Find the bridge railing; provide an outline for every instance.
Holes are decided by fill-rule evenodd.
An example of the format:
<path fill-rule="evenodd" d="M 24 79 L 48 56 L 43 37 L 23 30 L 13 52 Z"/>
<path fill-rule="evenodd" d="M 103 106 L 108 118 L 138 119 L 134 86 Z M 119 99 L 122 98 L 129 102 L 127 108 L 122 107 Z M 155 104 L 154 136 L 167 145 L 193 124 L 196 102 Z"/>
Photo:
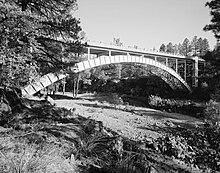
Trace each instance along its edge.
<path fill-rule="evenodd" d="M 186 58 L 186 57 L 180 54 L 172 53 L 163 52 L 157 51 L 149 50 L 145 48 L 141 48 L 137 46 L 138 47 L 127 45 L 123 45 L 125 44 L 119 45 L 115 44 L 110 42 L 111 43 L 106 42 L 91 40 L 87 40 L 84 42 L 87 42 L 89 44 L 95 44 L 101 46 L 107 46 L 105 47 L 113 46 L 115 47 L 129 49 L 134 51 L 137 50 L 147 52 L 156 53 L 162 55 L 167 55 L 165 56 L 169 55 L 178 56 L 180 58 Z"/>

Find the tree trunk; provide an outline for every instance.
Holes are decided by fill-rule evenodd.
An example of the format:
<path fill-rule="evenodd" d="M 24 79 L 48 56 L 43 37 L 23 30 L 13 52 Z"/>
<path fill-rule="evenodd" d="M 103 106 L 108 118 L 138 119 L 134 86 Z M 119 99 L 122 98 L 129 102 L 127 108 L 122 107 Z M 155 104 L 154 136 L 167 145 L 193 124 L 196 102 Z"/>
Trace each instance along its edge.
<path fill-rule="evenodd" d="M 76 81 L 74 77 L 73 84 L 73 97 L 76 97 Z"/>
<path fill-rule="evenodd" d="M 76 91 L 76 97 L 78 95 L 79 85 L 80 74 L 78 73 L 77 84 L 76 88 L 77 86 Z"/>

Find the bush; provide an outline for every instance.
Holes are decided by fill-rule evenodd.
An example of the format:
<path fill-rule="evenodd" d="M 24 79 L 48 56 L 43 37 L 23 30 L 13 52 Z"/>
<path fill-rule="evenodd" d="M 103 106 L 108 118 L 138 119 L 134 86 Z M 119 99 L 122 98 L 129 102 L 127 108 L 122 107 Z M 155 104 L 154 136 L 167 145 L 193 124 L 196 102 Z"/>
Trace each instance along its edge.
<path fill-rule="evenodd" d="M 112 103 L 113 103 L 115 108 L 117 108 L 119 106 L 124 104 L 123 100 L 117 93 L 113 93 Z"/>
<path fill-rule="evenodd" d="M 203 117 L 204 112 L 204 108 L 203 104 L 197 104 L 189 100 L 184 100 L 166 99 L 162 98 L 158 96 L 151 95 L 148 100 L 150 106 L 155 109 L 164 110 L 168 112 L 180 113 L 185 114 L 196 117 Z"/>
<path fill-rule="evenodd" d="M 210 123 L 213 125 L 219 125 L 220 121 L 220 103 L 212 100 L 211 100 L 206 104 L 206 108 L 204 113 L 205 115 L 205 119 Z"/>
<path fill-rule="evenodd" d="M 152 95 L 149 97 L 149 105 L 153 107 L 164 107 L 165 106 L 165 102 L 161 97 Z"/>

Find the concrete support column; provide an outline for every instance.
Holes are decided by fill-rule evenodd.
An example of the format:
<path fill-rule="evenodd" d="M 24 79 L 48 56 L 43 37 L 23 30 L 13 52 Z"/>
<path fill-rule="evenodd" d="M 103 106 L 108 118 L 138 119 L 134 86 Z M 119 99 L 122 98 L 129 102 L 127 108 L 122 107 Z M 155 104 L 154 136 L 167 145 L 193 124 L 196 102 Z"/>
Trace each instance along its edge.
<path fill-rule="evenodd" d="M 166 59 L 166 63 L 165 63 L 168 68 L 169 64 L 168 62 L 169 60 L 167 57 Z"/>
<path fill-rule="evenodd" d="M 175 68 L 176 73 L 178 73 L 178 59 L 176 59 Z"/>
<path fill-rule="evenodd" d="M 194 82 L 194 87 L 198 87 L 198 57 L 194 57 L 194 80 L 193 78 Z"/>
<path fill-rule="evenodd" d="M 109 60 L 111 63 L 111 51 L 109 49 Z"/>
<path fill-rule="evenodd" d="M 89 61 L 91 59 L 90 54 L 90 47 L 88 47 L 88 50 L 87 55 Z"/>
<path fill-rule="evenodd" d="M 155 61 L 157 61 L 157 57 L 155 55 Z"/>
<path fill-rule="evenodd" d="M 186 78 L 187 74 L 186 75 L 187 71 L 186 70 L 187 66 L 186 59 L 184 62 L 184 79 L 186 82 Z"/>

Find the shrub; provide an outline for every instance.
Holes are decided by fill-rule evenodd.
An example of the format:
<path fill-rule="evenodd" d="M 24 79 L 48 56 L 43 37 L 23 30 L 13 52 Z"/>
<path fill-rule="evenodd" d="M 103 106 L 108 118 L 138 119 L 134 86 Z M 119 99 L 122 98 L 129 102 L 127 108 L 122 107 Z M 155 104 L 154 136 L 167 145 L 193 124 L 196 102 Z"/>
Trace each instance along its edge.
<path fill-rule="evenodd" d="M 29 144 L 18 142 L 16 143 L 11 143 L 12 146 L 8 147 L 6 147 L 0 151 L 0 168 L 1 172 L 6 173 L 18 173 L 27 172 L 38 173 L 42 172 L 49 173 L 53 173 L 57 172 L 64 173 L 75 173 L 77 170 L 77 165 L 72 164 L 70 160 L 63 157 L 62 154 L 61 149 L 51 145 L 42 146 L 38 146 L 33 144 Z"/>
<path fill-rule="evenodd" d="M 161 97 L 152 95 L 149 97 L 149 105 L 153 107 L 164 107 L 165 105 L 164 101 Z"/>
<path fill-rule="evenodd" d="M 149 98 L 149 105 L 153 108 L 163 110 L 170 112 L 172 112 L 186 114 L 197 117 L 203 117 L 204 112 L 204 108 L 203 104 L 197 104 L 189 100 L 184 100 L 166 99 L 162 98 L 158 96 L 151 95 Z"/>
<path fill-rule="evenodd" d="M 114 93 L 113 96 L 113 100 L 112 101 L 114 105 L 115 109 L 116 108 L 120 105 L 123 105 L 124 103 L 122 98 L 116 93 Z"/>
<path fill-rule="evenodd" d="M 211 100 L 206 104 L 206 108 L 204 113 L 205 115 L 205 119 L 210 123 L 213 125 L 219 125 L 220 121 L 220 103 L 212 100 Z"/>

